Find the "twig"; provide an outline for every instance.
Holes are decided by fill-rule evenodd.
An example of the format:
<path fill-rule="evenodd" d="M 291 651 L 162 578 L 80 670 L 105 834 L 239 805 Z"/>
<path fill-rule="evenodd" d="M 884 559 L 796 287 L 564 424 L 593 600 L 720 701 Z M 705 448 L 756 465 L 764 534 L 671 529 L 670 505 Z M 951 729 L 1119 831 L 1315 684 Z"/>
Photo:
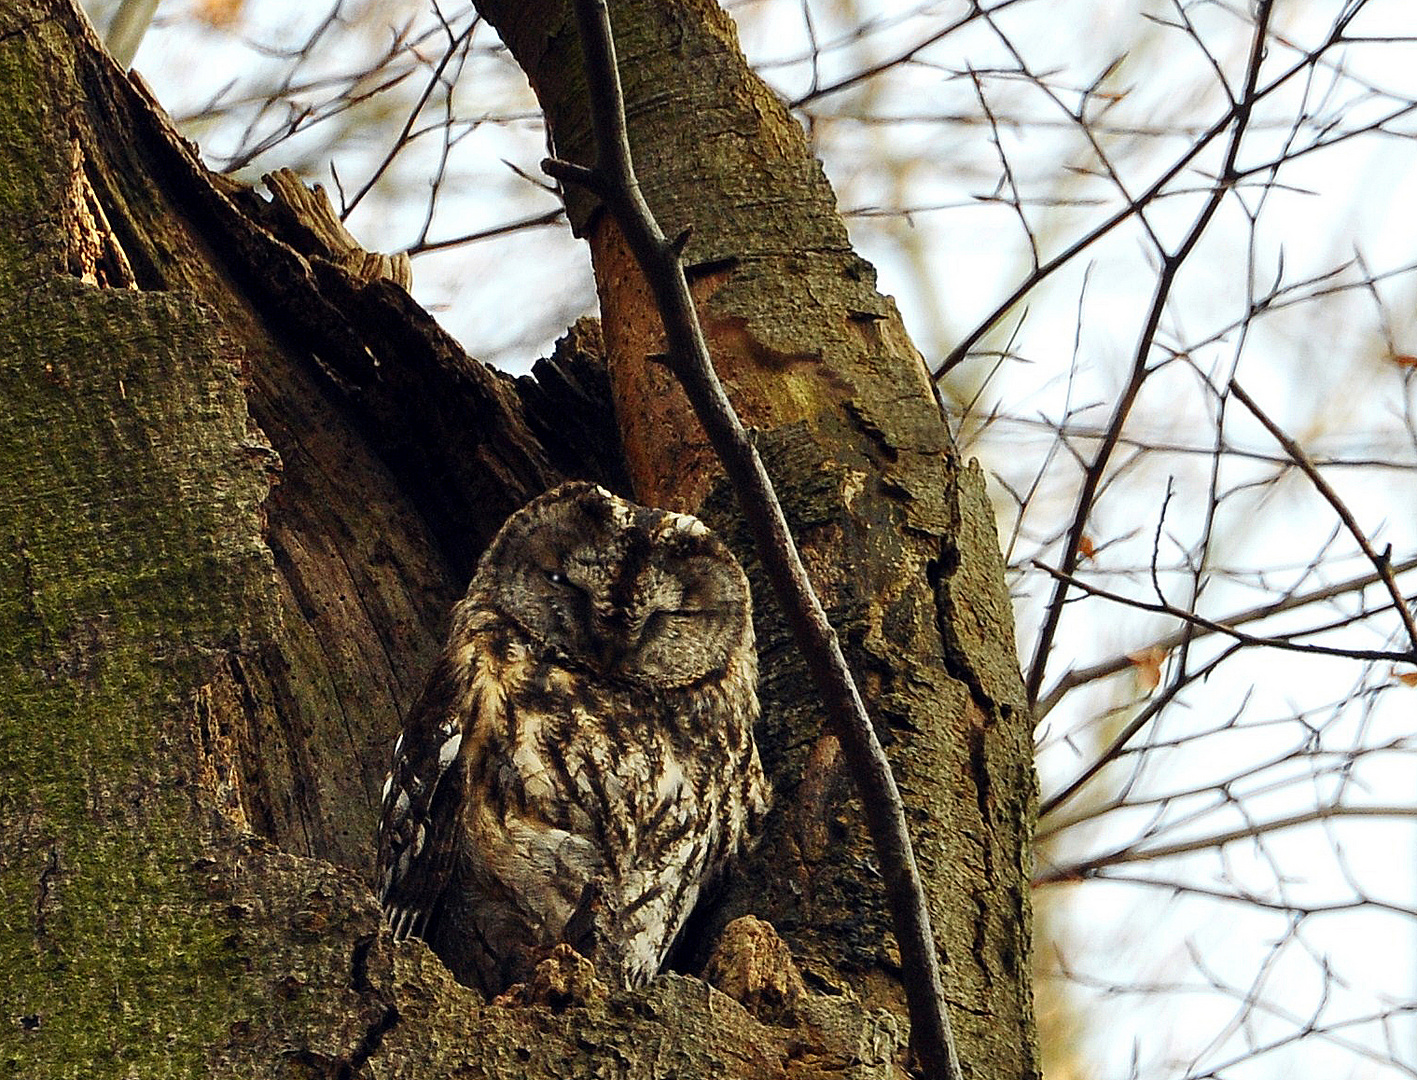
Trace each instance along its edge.
<path fill-rule="evenodd" d="M 1056 793 L 1040 802 L 1038 814 L 1040 821 L 1075 796 L 1099 772 L 1122 755 L 1133 738 L 1156 716 L 1175 699 L 1176 695 L 1190 683 L 1205 679 L 1236 651 L 1243 646 L 1233 644 L 1197 671 L 1190 673 L 1178 671 L 1166 688 L 1151 699 L 1141 712 L 1125 725 L 1102 752 L 1070 782 Z"/>
<path fill-rule="evenodd" d="M 1409 805 L 1381 805 L 1365 806 L 1325 805 L 1302 811 L 1266 822 L 1250 823 L 1236 829 L 1152 847 L 1129 845 L 1114 850 L 1108 853 L 1058 867 L 1034 876 L 1035 885 L 1077 880 L 1114 865 L 1150 861 L 1203 851 L 1218 850 L 1231 843 L 1317 822 L 1343 817 L 1393 819 L 1407 819 L 1417 816 L 1417 808 Z"/>
<path fill-rule="evenodd" d="M 1091 875 L 1113 884 L 1125 884 L 1160 890 L 1171 895 L 1168 899 L 1178 896 L 1194 896 L 1222 902 L 1239 904 L 1294 915 L 1307 916 L 1338 913 L 1367 909 L 1417 920 L 1417 907 L 1366 895 L 1361 893 L 1350 900 L 1325 903 L 1301 903 L 1294 901 L 1274 900 L 1250 891 L 1237 892 L 1208 887 L 1180 879 L 1138 874 L 1132 875 L 1095 873 Z M 1052 884 L 1040 880 L 1037 885 Z"/>
<path fill-rule="evenodd" d="M 1046 847 L 1046 841 L 1065 832 L 1097 824 L 1114 814 L 1138 815 L 1139 811 L 1148 810 L 1152 818 L 1136 842 L 1162 835 L 1155 829 L 1170 807 L 1211 796 L 1211 800 L 1166 822 L 1167 831 L 1185 832 L 1221 811 L 1240 808 L 1246 803 L 1281 797 L 1313 783 L 1350 776 L 1359 762 L 1387 755 L 1414 756 L 1410 739 L 1396 737 L 1378 745 L 1354 750 L 1313 751 L 1310 741 L 1311 729 L 1306 728 L 1300 743 L 1257 763 L 1246 764 L 1188 786 L 1137 796 L 1117 792 L 1102 803 L 1081 807 L 1073 816 L 1040 825 L 1035 834 L 1035 846 Z M 1233 714 L 1212 723 L 1206 731 L 1176 735 L 1167 740 L 1153 740 L 1148 746 L 1132 752 L 1140 760 L 1153 751 L 1199 745 L 1206 737 L 1230 735 L 1238 730 L 1239 713 L 1248 705 L 1248 695 Z M 1307 766 L 1307 773 L 1285 771 L 1296 766 Z M 1343 802 L 1337 794 L 1328 801 L 1336 806 Z"/>
<path fill-rule="evenodd" d="M 549 211 L 455 237 L 434 241 L 421 241 L 407 248 L 405 253 L 411 256 L 442 250 L 457 246 L 466 245 L 527 229 L 543 227 L 558 223 L 565 215 L 564 207 L 559 205 L 555 209 Z"/>
<path fill-rule="evenodd" d="M 1208 145 L 1234 123 L 1244 128 L 1254 104 L 1278 90 L 1297 74 L 1315 63 L 1321 54 L 1343 40 L 1343 31 L 1363 5 L 1357 4 L 1350 7 L 1332 29 L 1327 39 L 1261 88 L 1250 85 L 1246 95 L 1234 101 L 1224 115 L 1211 125 L 1139 195 L 1128 199 L 1122 208 L 1029 275 L 959 342 L 932 372 L 932 377 L 938 381 L 966 359 L 973 348 L 998 321 L 1042 282 L 1109 233 L 1156 201 L 1168 184 L 1184 171 Z M 1257 169 L 1234 170 L 1233 183 L 1254 171 L 1260 171 L 1273 166 L 1271 162 Z M 1381 122 L 1387 123 L 1417 106 L 1410 105 L 1391 116 L 1385 116 Z M 1260 22 L 1266 25 L 1270 5 L 1266 4 Z M 1251 65 L 1251 74 L 1257 74 L 1258 63 Z"/>
<path fill-rule="evenodd" d="M 341 219 L 346 220 L 353 211 L 393 164 L 396 157 L 409 143 L 409 137 L 415 122 L 435 90 L 442 82 L 445 69 L 461 49 L 465 49 L 480 21 L 475 17 L 467 28 L 454 39 L 449 31 L 451 39 L 447 48 L 428 80 L 422 93 L 407 117 L 404 126 L 383 159 L 371 174 L 365 183 L 342 208 Z"/>
<path fill-rule="evenodd" d="M 1238 398 L 1281 445 L 1337 514 L 1375 570 L 1387 590 L 1400 617 L 1412 648 L 1408 658 L 1417 659 L 1417 625 L 1411 611 L 1396 582 L 1391 561 L 1390 550 L 1380 553 L 1374 550 L 1354 517 L 1302 448 L 1271 419 L 1263 411 L 1233 378 L 1229 384 L 1229 390 Z"/>
<path fill-rule="evenodd" d="M 1280 600 L 1260 605 L 1211 621 L 1211 625 L 1197 627 L 1201 634 L 1230 633 L 1239 626 L 1357 591 L 1382 580 L 1378 573 L 1374 572 L 1302 593 L 1294 593 Z M 1035 709 L 1035 719 L 1040 720 L 1072 689 L 1132 668 L 1135 662 L 1125 656 L 1119 656 L 1089 666 L 1068 671 L 1041 699 Z M 1181 630 L 1156 639 L 1142 650 L 1158 649 L 1169 653 L 1185 638 L 1186 630 Z M 1398 574 L 1417 569 L 1417 558 L 1410 558 L 1391 567 L 1393 573 Z M 1193 613 L 1178 613 L 1177 617 L 1192 620 Z M 1092 592 L 1090 587 L 1074 578 L 1073 583 Z M 1051 568 L 1040 566 L 1046 573 L 1055 573 Z M 1340 650 L 1342 655 L 1349 656 L 1348 650 Z"/>
<path fill-rule="evenodd" d="M 1382 650 L 1309 644 L 1286 637 L 1255 635 L 1241 630 L 1234 624 L 1210 619 L 1195 612 L 1163 600 L 1155 602 L 1127 596 L 1089 583 L 1034 559 L 1032 565 L 1058 581 L 1062 581 L 1088 595 L 1144 611 L 1171 616 L 1199 631 L 1226 635 L 1243 645 L 1273 648 L 1320 656 L 1367 661 L 1411 662 L 1413 658 L 1411 651 Z M 1170 639 L 1165 639 L 1151 648 L 1161 648 L 1168 652 L 1183 643 L 1185 635 L 1179 632 Z M 1326 625 L 1295 631 L 1293 637 L 1324 632 L 1335 627 Z M 1123 658 L 1116 670 L 1123 670 L 1134 665 L 1130 659 Z M 1382 580 L 1380 573 L 1371 580 Z M 1363 612 L 1363 618 L 1367 617 L 1373 612 Z"/>
<path fill-rule="evenodd" d="M 1236 162 L 1254 102 L 1273 0 L 1261 0 L 1256 17 L 1243 92 L 1232 109 L 1233 127 L 1220 173 L 1197 219 L 1177 249 L 1164 256 L 1148 314 L 1135 352 L 1130 378 L 1117 401 L 1101 447 L 1085 472 L 1059 568 L 1068 577 L 1076 571 L 1081 543 L 1097 492 L 1132 408 L 1151 369 L 1148 364 L 1155 335 L 1177 274 L 1206 230 L 1236 178 Z M 1025 682 L 1030 706 L 1038 700 L 1047 662 L 1061 618 L 1070 584 L 1061 578 L 1055 584 L 1034 649 Z"/>
<path fill-rule="evenodd" d="M 714 371 L 679 257 L 679 245 L 664 236 L 643 196 L 634 173 L 608 9 L 605 0 L 575 0 L 587 78 L 597 159 L 593 170 L 554 159 L 543 162 L 543 169 L 554 178 L 586 186 L 601 198 L 615 218 L 654 293 L 667 338 L 668 365 L 682 385 L 733 486 L 782 609 L 787 616 L 842 745 L 861 796 L 886 888 L 902 963 L 914 1054 L 926 1077 L 959 1080 L 961 1074 L 944 999 L 937 955 L 924 894 L 907 829 L 903 800 L 833 630 L 813 590 L 764 467 Z"/>
<path fill-rule="evenodd" d="M 809 92 L 791 102 L 791 109 L 801 109 L 804 105 L 855 86 L 893 68 L 911 62 L 917 54 L 979 18 L 1011 7 L 1021 0 L 1002 0 L 986 10 L 975 3 L 960 17 L 912 45 L 824 87 L 816 86 Z"/>

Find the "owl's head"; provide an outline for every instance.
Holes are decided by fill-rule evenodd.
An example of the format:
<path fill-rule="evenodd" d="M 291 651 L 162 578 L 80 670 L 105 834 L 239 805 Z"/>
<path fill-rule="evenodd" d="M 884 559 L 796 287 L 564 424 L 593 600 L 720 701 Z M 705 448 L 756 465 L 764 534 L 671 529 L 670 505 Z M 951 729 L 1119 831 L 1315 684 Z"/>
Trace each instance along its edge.
<path fill-rule="evenodd" d="M 658 686 L 686 685 L 721 672 L 733 661 L 753 656 L 751 602 L 746 577 L 733 555 L 697 518 L 627 502 L 596 485 L 570 481 L 532 501 L 509 518 L 483 555 L 469 595 L 518 624 L 536 646 L 604 677 Z"/>

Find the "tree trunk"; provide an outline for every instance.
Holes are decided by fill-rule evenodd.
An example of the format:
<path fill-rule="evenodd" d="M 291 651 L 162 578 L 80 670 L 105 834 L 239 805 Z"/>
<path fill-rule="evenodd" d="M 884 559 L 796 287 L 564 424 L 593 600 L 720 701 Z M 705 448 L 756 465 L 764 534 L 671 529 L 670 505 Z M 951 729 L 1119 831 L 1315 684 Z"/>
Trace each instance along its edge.
<path fill-rule="evenodd" d="M 594 325 L 578 325 L 533 380 L 512 380 L 473 363 L 391 280 L 357 275 L 289 191 L 272 204 L 207 173 L 136 84 L 113 68 L 70 0 L 10 0 L 0 21 L 0 452 L 0 883 L 6 901 L 0 931 L 0 1072 L 17 1076 L 546 1076 L 673 1073 L 680 1076 L 893 1075 L 905 1047 L 891 941 L 858 809 L 761 579 L 765 720 L 760 736 L 779 808 L 753 862 L 737 879 L 716 920 L 748 910 L 771 920 L 792 947 L 812 989 L 791 1016 L 766 1023 L 691 977 L 664 975 L 644 991 L 566 1008 L 492 1006 L 455 984 L 425 948 L 390 944 L 367 886 L 377 799 L 392 736 L 430 661 L 477 553 L 510 509 L 567 475 L 585 476 L 657 504 L 700 509 L 746 554 L 733 509 L 677 393 L 654 364 L 656 318 L 612 227 L 588 205 L 572 205 L 600 279 L 609 380 Z M 848 241 L 798 127 L 743 65 L 730 25 L 712 3 L 614 4 L 642 178 L 668 232 L 694 225 L 688 253 L 721 373 L 759 440 L 909 799 L 966 1069 L 975 1077 L 1036 1075 L 1029 1000 L 1027 868 L 1033 773 L 1000 562 L 977 470 L 959 468 L 918 357 Z M 558 4 L 486 5 L 540 92 L 562 156 L 587 161 L 574 25 Z"/>

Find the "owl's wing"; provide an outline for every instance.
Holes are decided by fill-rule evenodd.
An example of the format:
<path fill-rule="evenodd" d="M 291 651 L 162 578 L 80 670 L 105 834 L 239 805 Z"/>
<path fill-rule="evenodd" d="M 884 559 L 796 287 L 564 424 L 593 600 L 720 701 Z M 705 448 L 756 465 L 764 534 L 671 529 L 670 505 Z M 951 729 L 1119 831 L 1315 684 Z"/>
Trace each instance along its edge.
<path fill-rule="evenodd" d="M 378 870 L 379 894 L 385 917 L 397 941 L 412 935 L 427 938 L 443 892 L 449 880 L 457 850 L 465 772 L 459 756 L 464 734 L 460 681 L 450 657 L 445 653 L 438 661 L 394 745 L 394 762 L 384 786 L 379 831 Z"/>

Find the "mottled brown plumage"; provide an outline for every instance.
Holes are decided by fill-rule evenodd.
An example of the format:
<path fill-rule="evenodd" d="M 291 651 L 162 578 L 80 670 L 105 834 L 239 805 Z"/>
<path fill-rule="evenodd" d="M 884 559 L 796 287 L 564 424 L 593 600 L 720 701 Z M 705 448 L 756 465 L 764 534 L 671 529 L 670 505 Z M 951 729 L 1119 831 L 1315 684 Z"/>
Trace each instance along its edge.
<path fill-rule="evenodd" d="M 403 726 L 384 793 L 379 840 L 380 897 L 395 937 L 424 937 L 459 979 L 492 995 L 523 979 L 555 944 L 567 942 L 595 962 L 600 978 L 630 987 L 653 977 L 701 893 L 737 851 L 766 805 L 766 787 L 753 738 L 757 672 L 747 580 L 729 551 L 694 517 L 636 506 L 590 484 L 568 483 L 536 499 L 510 518 L 484 554 L 464 600 L 455 607 L 449 643 Z"/>

